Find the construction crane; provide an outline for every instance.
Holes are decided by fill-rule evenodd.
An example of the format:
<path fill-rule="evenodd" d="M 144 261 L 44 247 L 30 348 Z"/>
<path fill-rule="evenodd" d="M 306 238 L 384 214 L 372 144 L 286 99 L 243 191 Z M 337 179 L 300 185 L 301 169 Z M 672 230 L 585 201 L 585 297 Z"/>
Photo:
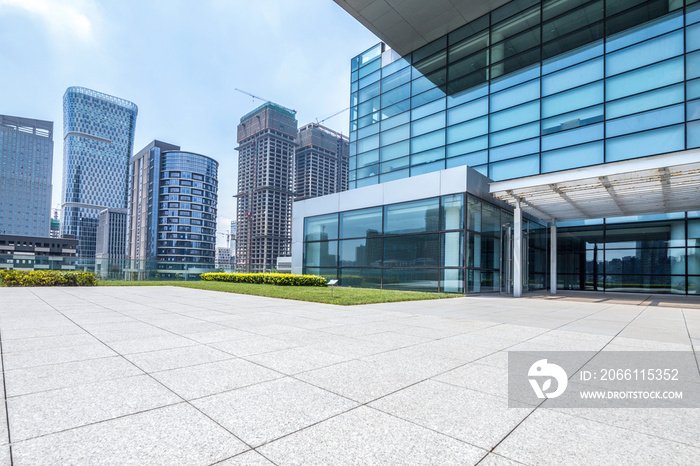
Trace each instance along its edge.
<path fill-rule="evenodd" d="M 217 234 L 226 236 L 226 239 L 227 245 L 230 245 L 231 236 L 232 236 L 229 230 L 225 231 L 227 232 L 217 232 Z"/>
<path fill-rule="evenodd" d="M 316 122 L 316 123 L 320 124 L 350 109 L 350 107 L 348 107 L 331 115 L 319 121 L 317 117 Z"/>
<path fill-rule="evenodd" d="M 271 102 L 271 100 L 260 97 L 238 88 L 235 88 L 236 91 L 240 92 L 249 96 L 255 99 L 265 102 Z M 289 109 L 295 114 L 298 113 L 293 109 Z"/>

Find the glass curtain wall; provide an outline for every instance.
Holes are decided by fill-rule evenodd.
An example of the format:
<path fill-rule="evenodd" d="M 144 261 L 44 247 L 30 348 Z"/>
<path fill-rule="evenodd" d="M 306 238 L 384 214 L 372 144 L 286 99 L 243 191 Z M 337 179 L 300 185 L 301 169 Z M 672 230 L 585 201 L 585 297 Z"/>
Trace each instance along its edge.
<path fill-rule="evenodd" d="M 342 286 L 349 286 L 453 292 L 500 292 L 503 245 L 501 239 L 504 223 L 512 226 L 512 214 L 470 195 L 454 194 L 445 196 L 306 218 L 304 229 L 304 272 L 339 279 Z M 543 249 L 544 259 L 539 257 L 539 252 L 529 253 L 534 258 L 529 274 L 531 287 L 536 288 L 545 283 L 546 265 L 546 243 Z M 546 227 L 524 220 L 525 231 L 546 231 Z"/>
<path fill-rule="evenodd" d="M 700 5 L 691 0 L 613 0 L 516 0 L 404 57 L 389 56 L 379 44 L 352 60 L 351 82 L 350 189 L 467 164 L 495 181 L 700 147 L 700 49 Z"/>
<path fill-rule="evenodd" d="M 601 220 L 597 225 L 573 226 L 558 229 L 558 288 L 569 290 L 689 294 L 698 294 L 700 287 L 700 215 L 695 213 Z"/>

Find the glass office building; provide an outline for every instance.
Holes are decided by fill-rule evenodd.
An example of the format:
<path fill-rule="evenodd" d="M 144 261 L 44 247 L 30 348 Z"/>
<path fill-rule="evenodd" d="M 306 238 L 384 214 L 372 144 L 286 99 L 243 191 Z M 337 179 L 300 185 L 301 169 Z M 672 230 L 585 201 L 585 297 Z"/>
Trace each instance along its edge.
<path fill-rule="evenodd" d="M 62 203 L 63 213 L 62 232 L 73 235 L 78 239 L 78 257 L 86 263 L 95 259 L 97 230 L 99 221 L 99 213 L 106 208 L 127 209 L 127 188 L 128 162 L 133 150 L 135 125 L 138 109 L 135 104 L 126 100 L 81 87 L 69 87 L 63 97 L 64 129 L 63 195 Z"/>
<path fill-rule="evenodd" d="M 681 1 L 628 1 L 532 0 L 511 2 L 404 57 L 384 52 L 381 43 L 352 60 L 350 189 L 466 164 L 496 181 L 700 147 L 700 84 L 700 9 L 700 5 L 683 6 Z"/>
<path fill-rule="evenodd" d="M 218 162 L 208 156 L 181 151 L 179 146 L 158 141 L 154 141 L 131 158 L 129 174 L 128 256 L 131 261 L 130 271 L 143 275 L 147 272 L 152 275 L 156 273 L 165 276 L 180 274 L 195 274 L 211 271 L 215 268 L 215 257 L 218 175 Z"/>
<path fill-rule="evenodd" d="M 684 154 L 692 159 L 700 143 L 700 3 L 692 1 L 593 0 L 512 0 L 454 29 L 449 33 L 401 55 L 380 43 L 351 60 L 350 189 L 361 193 L 374 186 L 415 178 L 415 184 L 427 182 L 426 174 L 446 172 L 465 165 L 489 178 L 487 183 L 531 179 L 559 173 L 576 176 L 576 171 L 669 154 Z M 692 211 L 650 209 L 655 215 L 632 215 L 645 212 L 641 196 L 636 209 L 621 208 L 615 218 L 595 218 L 596 207 L 585 209 L 571 200 L 571 209 L 580 212 L 580 221 L 563 222 L 554 216 L 539 215 L 540 222 L 523 221 L 524 288 L 538 288 L 538 273 L 547 274 L 547 247 L 558 244 L 558 286 L 562 288 L 697 294 L 699 272 L 697 202 L 681 207 Z M 458 259 L 465 272 L 464 291 L 485 291 L 484 282 L 469 277 L 476 251 L 470 250 L 469 235 L 477 233 L 465 219 L 465 252 Z M 412 254 L 408 235 L 394 241 L 409 258 L 394 258 L 384 230 L 381 265 L 419 263 L 424 253 Z M 556 219 L 558 243 L 549 238 L 549 230 L 533 242 L 532 225 L 553 225 Z M 504 279 L 510 271 L 504 244 L 495 242 L 500 249 L 499 270 L 502 292 Z M 387 23 L 368 17 L 363 20 L 376 34 L 389 36 L 396 30 L 381 25 Z M 310 270 L 321 262 L 298 248 L 296 265 Z M 448 267 L 443 238 L 439 254 L 428 257 L 440 268 Z M 478 195 L 483 206 L 495 202 L 487 189 Z M 343 284 L 343 249 L 339 243 L 337 266 Z M 615 189 L 603 175 L 596 177 L 614 198 Z M 525 212 L 542 213 L 522 199 Z M 295 203 L 299 218 L 308 209 Z M 396 39 L 397 46 L 406 47 L 410 40 Z M 433 289 L 449 289 L 446 279 Z M 342 7 L 358 17 L 351 3 Z M 389 205 L 383 205 L 385 230 Z M 551 191 L 567 200 L 555 184 Z M 505 208 L 500 215 L 509 216 L 512 209 Z M 544 250 L 544 260 L 532 247 Z M 665 190 L 662 175 L 658 190 Z M 448 233 L 436 228 L 435 235 Z M 533 256 L 540 264 L 530 264 Z"/>
<path fill-rule="evenodd" d="M 50 232 L 51 178 L 53 159 L 53 122 L 5 115 L 0 115 L 0 234 L 8 234 L 34 236 L 48 236 Z"/>

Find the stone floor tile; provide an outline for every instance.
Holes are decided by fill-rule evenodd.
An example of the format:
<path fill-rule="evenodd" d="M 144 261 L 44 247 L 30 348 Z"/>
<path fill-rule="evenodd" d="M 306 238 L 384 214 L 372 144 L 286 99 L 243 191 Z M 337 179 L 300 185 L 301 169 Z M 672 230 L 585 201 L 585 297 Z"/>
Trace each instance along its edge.
<path fill-rule="evenodd" d="M 244 357 L 248 360 L 269 368 L 286 374 L 291 375 L 328 366 L 345 361 L 351 358 L 322 351 L 307 347 L 297 347 L 278 351 L 255 355 Z"/>
<path fill-rule="evenodd" d="M 149 373 L 186 367 L 228 359 L 233 359 L 234 356 L 214 348 L 202 345 L 184 347 L 167 349 L 148 352 L 125 355 L 124 357 L 132 362 L 145 372 Z"/>
<path fill-rule="evenodd" d="M 171 334 L 160 336 L 153 336 L 144 338 L 128 339 L 110 342 L 109 346 L 120 354 L 131 354 L 175 348 L 197 345 L 199 344 L 194 340 L 180 336 Z"/>
<path fill-rule="evenodd" d="M 341 413 L 357 405 L 357 403 L 308 384 L 291 378 L 283 378 L 200 399 L 193 401 L 194 405 L 251 446 L 256 447 Z"/>
<path fill-rule="evenodd" d="M 424 379 L 421 375 L 410 372 L 406 372 L 400 367 L 383 366 L 364 360 L 353 360 L 300 374 L 296 377 L 335 393 L 359 402 L 365 403 L 411 385 Z"/>
<path fill-rule="evenodd" d="M 263 456 L 255 451 L 250 450 L 243 453 L 218 463 L 214 466 L 273 466 L 275 465 Z"/>
<path fill-rule="evenodd" d="M 211 464 L 231 457 L 248 449 L 241 441 L 192 407 L 183 403 L 61 432 L 13 444 L 13 458 L 15 466 L 42 464 L 126 465 L 161 464 Z"/>
<path fill-rule="evenodd" d="M 96 342 L 86 345 L 82 345 L 30 351 L 22 351 L 6 353 L 3 355 L 4 369 L 9 370 L 56 364 L 108 357 L 118 355 L 113 350 L 101 343 Z"/>
<path fill-rule="evenodd" d="M 99 343 L 98 339 L 88 334 L 84 333 L 82 334 L 62 335 L 46 337 L 25 338 L 5 341 L 3 338 L 3 354 L 19 351 L 30 351 L 51 350 L 51 349 L 85 345 Z"/>
<path fill-rule="evenodd" d="M 120 357 L 109 357 L 105 358 L 57 364 L 5 371 L 5 384 L 8 398 L 10 397 L 87 384 L 95 382 L 143 374 L 143 372 L 127 361 Z"/>
<path fill-rule="evenodd" d="M 420 464 L 457 465 L 474 464 L 487 452 L 470 445 L 366 407 L 360 407 L 259 448 L 260 452 L 277 464 L 314 465 L 357 465 Z"/>
<path fill-rule="evenodd" d="M 182 402 L 181 398 L 177 396 L 147 375 L 143 375 L 100 382 L 9 398 L 7 402 L 13 442 L 27 439 L 114 418 L 171 404 Z"/>
<path fill-rule="evenodd" d="M 651 435 L 686 444 L 700 449 L 700 409 L 694 408 L 676 408 L 668 409 L 656 408 L 652 409 L 634 408 L 578 408 L 574 409 L 556 409 L 556 411 L 590 420 L 641 433 Z"/>
<path fill-rule="evenodd" d="M 155 378 L 184 398 L 190 400 L 219 393 L 230 390 L 282 377 L 283 375 L 250 362 L 239 359 L 231 359 L 171 370 L 159 372 L 152 374 Z"/>
<path fill-rule="evenodd" d="M 581 418 L 558 413 L 552 410 L 538 409 L 529 417 L 495 449 L 495 453 L 500 454 L 508 458 L 528 464 L 604 464 L 627 465 L 654 464 L 695 465 L 700 454 L 700 450 L 686 445 Z"/>
<path fill-rule="evenodd" d="M 275 338 L 260 336 L 251 336 L 251 337 L 215 343 L 210 344 L 210 346 L 239 357 L 244 357 L 292 348 L 299 346 L 298 344 L 292 343 Z"/>
<path fill-rule="evenodd" d="M 420 383 L 373 402 L 369 406 L 476 446 L 489 451 L 535 408 L 508 408 L 507 400 L 482 393 L 431 380 Z"/>

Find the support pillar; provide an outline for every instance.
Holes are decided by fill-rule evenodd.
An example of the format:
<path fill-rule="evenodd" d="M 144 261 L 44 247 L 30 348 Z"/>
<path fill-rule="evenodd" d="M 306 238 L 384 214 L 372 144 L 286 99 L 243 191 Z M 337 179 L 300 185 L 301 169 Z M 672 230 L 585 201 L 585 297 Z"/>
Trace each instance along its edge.
<path fill-rule="evenodd" d="M 552 220 L 550 231 L 550 294 L 557 294 L 557 230 L 556 221 Z"/>
<path fill-rule="evenodd" d="M 514 215 L 514 220 L 513 259 L 513 295 L 516 299 L 522 296 L 523 286 L 522 277 L 523 279 L 523 269 L 522 233 L 522 212 L 519 200 L 517 200 Z"/>

